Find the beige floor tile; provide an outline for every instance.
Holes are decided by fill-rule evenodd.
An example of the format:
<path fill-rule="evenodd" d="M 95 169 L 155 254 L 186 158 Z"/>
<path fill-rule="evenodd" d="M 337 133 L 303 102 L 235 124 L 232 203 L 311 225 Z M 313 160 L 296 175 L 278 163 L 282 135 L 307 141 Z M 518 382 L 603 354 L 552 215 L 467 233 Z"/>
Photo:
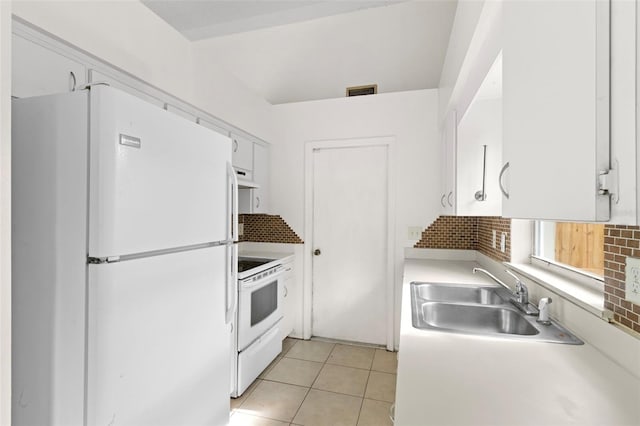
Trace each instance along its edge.
<path fill-rule="evenodd" d="M 308 389 L 303 387 L 268 381 L 262 381 L 248 397 L 242 405 L 240 409 L 236 410 L 234 415 L 240 412 L 246 414 L 289 422 L 292 420 L 306 396 Z"/>
<path fill-rule="evenodd" d="M 387 402 L 364 399 L 360 413 L 358 422 L 358 426 L 394 426 L 389 416 L 390 412 L 390 408 L 392 404 Z"/>
<path fill-rule="evenodd" d="M 313 385 L 313 388 L 322 390 L 362 397 L 363 398 L 369 374 L 368 370 L 354 368 L 328 364 L 325 364 Z"/>
<path fill-rule="evenodd" d="M 292 338 L 287 337 L 283 340 L 282 345 L 282 351 L 281 355 L 283 356 L 288 353 L 288 351 L 298 342 L 303 340 Z"/>
<path fill-rule="evenodd" d="M 381 349 L 376 349 L 371 369 L 377 371 L 396 374 L 397 370 L 397 352 L 391 352 Z"/>
<path fill-rule="evenodd" d="M 396 382 L 396 375 L 392 374 L 374 371 L 371 371 L 367 385 L 365 394 L 365 398 L 373 399 L 382 401 L 391 402 L 395 402 Z"/>
<path fill-rule="evenodd" d="M 271 370 L 282 358 L 282 356 L 277 356 L 263 371 L 257 378 L 264 379 L 266 376 Z"/>
<path fill-rule="evenodd" d="M 326 361 L 335 345 L 330 343 L 315 341 L 308 341 L 300 340 L 287 352 L 286 357 L 318 362 L 324 362 Z"/>
<path fill-rule="evenodd" d="M 231 398 L 230 404 L 232 413 L 235 409 L 236 409 L 240 407 L 241 405 L 262 380 L 258 379 L 256 379 L 239 398 Z"/>
<path fill-rule="evenodd" d="M 337 344 L 334 348 L 326 362 L 331 364 L 335 364 L 344 366 L 357 368 L 370 369 L 371 367 L 375 351 L 375 349 L 349 345 Z"/>
<path fill-rule="evenodd" d="M 288 422 L 284 422 L 277 420 L 260 417 L 247 414 L 240 410 L 231 416 L 229 426 L 287 426 L 290 424 Z"/>
<path fill-rule="evenodd" d="M 270 380 L 285 383 L 309 387 L 312 385 L 321 369 L 323 364 L 315 362 L 308 361 L 284 357 L 280 360 L 269 372 L 265 377 L 266 380 Z"/>
<path fill-rule="evenodd" d="M 356 425 L 362 401 L 362 398 L 311 389 L 295 417 L 293 423 L 306 426 L 339 426 Z"/>

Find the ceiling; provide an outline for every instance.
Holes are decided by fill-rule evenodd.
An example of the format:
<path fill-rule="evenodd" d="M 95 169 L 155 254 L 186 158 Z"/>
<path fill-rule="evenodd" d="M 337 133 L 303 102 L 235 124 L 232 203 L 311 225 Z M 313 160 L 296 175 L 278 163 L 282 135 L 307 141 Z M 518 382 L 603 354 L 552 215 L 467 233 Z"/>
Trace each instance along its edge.
<path fill-rule="evenodd" d="M 298 22 L 364 9 L 383 6 L 406 0 L 380 0 L 374 1 L 360 0 L 228 0 L 141 0 L 145 5 L 190 40 L 195 40 L 248 31 Z"/>
<path fill-rule="evenodd" d="M 384 1 L 309 1 L 305 0 L 273 1 L 241 1 L 143 1 L 153 10 L 185 36 L 195 40 L 193 45 L 200 58 L 214 58 L 245 85 L 270 103 L 275 104 L 343 97 L 347 87 L 377 83 L 379 93 L 436 88 L 439 82 L 457 2 L 452 0 Z"/>

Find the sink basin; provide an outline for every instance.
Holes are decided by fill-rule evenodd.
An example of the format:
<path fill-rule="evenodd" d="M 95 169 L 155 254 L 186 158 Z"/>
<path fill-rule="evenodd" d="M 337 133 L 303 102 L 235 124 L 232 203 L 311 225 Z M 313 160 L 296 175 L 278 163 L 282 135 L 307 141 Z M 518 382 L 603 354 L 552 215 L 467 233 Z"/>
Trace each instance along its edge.
<path fill-rule="evenodd" d="M 504 299 L 497 293 L 500 287 L 490 286 L 475 286 L 456 284 L 447 284 L 429 283 L 415 282 L 411 284 L 417 288 L 418 296 L 422 299 L 432 301 L 446 302 L 469 303 L 488 305 L 497 305 L 506 303 Z"/>
<path fill-rule="evenodd" d="M 490 306 L 457 304 L 434 302 L 426 302 L 421 305 L 421 315 L 414 315 L 414 326 L 421 328 L 425 327 L 464 331 L 472 333 L 493 334 L 499 333 L 521 335 L 536 335 L 540 332 L 519 313 L 513 310 L 500 307 Z"/>
<path fill-rule="evenodd" d="M 418 329 L 431 330 L 452 333 L 481 335 L 514 339 L 583 345 L 583 342 L 565 328 L 553 320 L 548 325 L 538 324 L 536 315 L 525 315 L 510 302 L 507 290 L 497 286 L 411 282 L 412 326 Z"/>

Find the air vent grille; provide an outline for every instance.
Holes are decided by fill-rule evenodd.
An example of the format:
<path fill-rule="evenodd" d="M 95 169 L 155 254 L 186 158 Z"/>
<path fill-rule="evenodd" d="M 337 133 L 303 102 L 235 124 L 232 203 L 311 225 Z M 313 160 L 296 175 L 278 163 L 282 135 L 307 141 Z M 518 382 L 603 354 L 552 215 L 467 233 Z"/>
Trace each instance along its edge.
<path fill-rule="evenodd" d="M 377 94 L 377 84 L 373 84 L 369 85 L 349 87 L 346 90 L 346 97 L 359 96 Z"/>

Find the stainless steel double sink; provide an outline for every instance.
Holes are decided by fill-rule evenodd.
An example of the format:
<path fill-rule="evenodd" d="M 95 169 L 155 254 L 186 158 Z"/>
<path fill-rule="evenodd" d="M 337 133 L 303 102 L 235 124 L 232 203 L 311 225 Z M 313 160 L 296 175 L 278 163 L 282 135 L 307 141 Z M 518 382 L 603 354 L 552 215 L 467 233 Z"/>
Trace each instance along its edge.
<path fill-rule="evenodd" d="M 518 310 L 510 301 L 511 296 L 507 290 L 499 286 L 454 284 L 445 283 L 411 282 L 412 322 L 413 327 L 420 329 L 437 330 L 446 332 L 470 334 L 568 344 L 583 344 L 583 342 L 555 321 L 548 325 L 538 323 L 536 315 L 526 315 Z"/>

